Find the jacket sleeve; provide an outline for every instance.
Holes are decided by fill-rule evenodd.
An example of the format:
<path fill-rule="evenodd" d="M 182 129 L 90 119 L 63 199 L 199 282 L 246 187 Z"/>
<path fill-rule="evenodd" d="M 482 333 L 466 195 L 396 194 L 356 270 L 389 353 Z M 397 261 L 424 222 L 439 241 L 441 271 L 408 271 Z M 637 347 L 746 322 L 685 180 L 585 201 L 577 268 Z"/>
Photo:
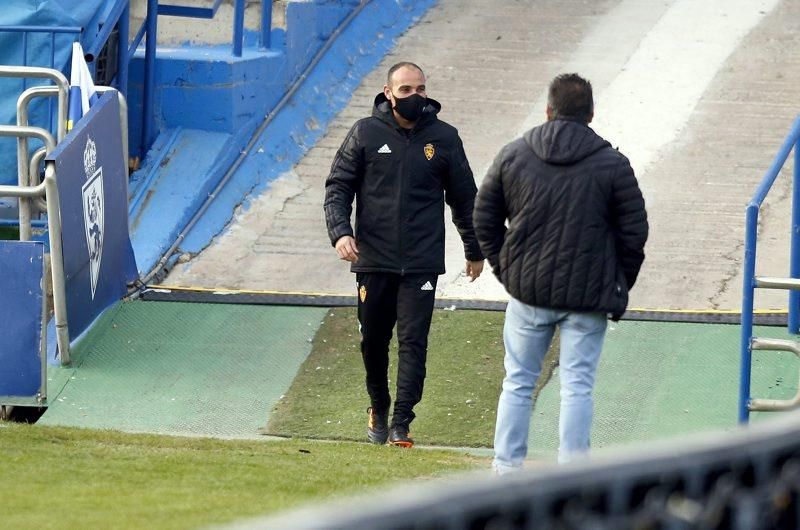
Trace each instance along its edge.
<path fill-rule="evenodd" d="M 649 228 L 644 199 L 633 171 L 627 159 L 623 158 L 617 169 L 613 182 L 612 207 L 617 253 L 620 264 L 625 276 L 628 289 L 632 288 L 635 283 L 645 256 L 644 247 L 648 236 Z"/>
<path fill-rule="evenodd" d="M 477 190 L 472 172 L 467 159 L 460 137 L 456 134 L 454 149 L 450 154 L 448 162 L 448 171 L 444 183 L 446 203 L 451 207 L 452 219 L 461 237 L 464 247 L 466 259 L 470 261 L 482 261 L 484 257 L 480 249 L 473 226 L 473 215 L 474 203 Z"/>
<path fill-rule="evenodd" d="M 351 129 L 337 152 L 332 164 L 330 173 L 326 181 L 325 188 L 324 210 L 328 234 L 332 245 L 335 246 L 337 240 L 344 236 L 353 236 L 354 234 L 351 224 L 352 205 L 363 176 L 363 155 L 359 143 L 358 135 L 359 121 Z"/>
<path fill-rule="evenodd" d="M 476 199 L 474 215 L 474 224 L 476 235 L 482 251 L 488 260 L 495 276 L 500 277 L 499 254 L 504 242 L 505 234 L 507 229 L 505 223 L 508 213 L 502 183 L 502 170 L 505 148 L 497 156 L 484 178 Z"/>

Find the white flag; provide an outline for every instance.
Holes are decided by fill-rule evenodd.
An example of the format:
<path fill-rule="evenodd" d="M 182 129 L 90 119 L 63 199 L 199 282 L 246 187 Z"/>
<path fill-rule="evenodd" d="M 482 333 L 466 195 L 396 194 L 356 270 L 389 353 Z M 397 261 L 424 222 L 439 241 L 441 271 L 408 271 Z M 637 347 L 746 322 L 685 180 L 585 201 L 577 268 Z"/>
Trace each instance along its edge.
<path fill-rule="evenodd" d="M 70 83 L 70 101 L 68 115 L 67 129 L 70 130 L 80 118 L 88 112 L 91 105 L 97 98 L 96 93 L 90 71 L 84 57 L 84 53 L 81 45 L 78 41 L 73 43 Z"/>

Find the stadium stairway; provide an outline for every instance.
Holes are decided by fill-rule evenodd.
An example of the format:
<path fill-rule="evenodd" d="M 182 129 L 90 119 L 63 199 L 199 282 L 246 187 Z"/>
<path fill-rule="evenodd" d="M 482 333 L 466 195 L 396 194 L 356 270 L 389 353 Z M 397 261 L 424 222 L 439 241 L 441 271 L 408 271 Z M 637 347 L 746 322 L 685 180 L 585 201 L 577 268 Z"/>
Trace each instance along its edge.
<path fill-rule="evenodd" d="M 236 214 L 226 231 L 189 261 L 178 265 L 164 282 L 172 285 L 349 294 L 354 283 L 346 265 L 338 261 L 327 240 L 321 206 L 330 162 L 353 122 L 370 113 L 374 95 L 382 89 L 388 67 L 399 60 L 415 60 L 427 73 L 429 95 L 442 103 L 441 117 L 459 129 L 478 184 L 499 148 L 544 118 L 546 87 L 552 77 L 564 71 L 579 71 L 593 82 L 596 105 L 594 128 L 630 157 L 646 197 L 652 228 L 645 267 L 632 297 L 632 307 L 684 309 L 738 309 L 740 302 L 738 265 L 744 221 L 743 208 L 794 117 L 794 103 L 800 95 L 793 51 L 797 45 L 798 4 L 785 0 L 691 2 L 684 0 L 653 3 L 636 0 L 604 0 L 587 4 L 577 1 L 546 3 L 442 0 L 399 39 L 396 46 L 352 94 L 352 99 L 306 156 Z M 448 273 L 440 279 L 439 295 L 477 299 L 505 299 L 505 293 L 489 273 L 470 285 L 462 274 L 463 256 L 457 234 L 448 223 Z M 778 194 L 763 217 L 764 246 L 759 255 L 763 274 L 779 275 L 787 262 L 788 199 Z M 784 308 L 785 295 L 769 292 L 758 299 L 757 308 Z"/>

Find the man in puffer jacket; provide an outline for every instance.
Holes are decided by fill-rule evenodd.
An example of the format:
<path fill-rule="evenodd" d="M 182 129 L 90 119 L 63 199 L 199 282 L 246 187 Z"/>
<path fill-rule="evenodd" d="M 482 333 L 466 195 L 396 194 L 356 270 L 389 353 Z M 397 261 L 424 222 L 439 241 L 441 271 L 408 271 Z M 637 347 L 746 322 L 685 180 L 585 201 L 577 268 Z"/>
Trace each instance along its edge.
<path fill-rule="evenodd" d="M 374 443 L 411 447 L 414 442 L 409 433 L 409 425 L 415 417 L 413 407 L 421 400 L 426 369 L 427 342 L 438 276 L 445 272 L 444 253 L 445 247 L 444 204 L 450 205 L 453 219 L 464 245 L 466 272 L 472 282 L 483 270 L 483 259 L 472 225 L 472 215 L 477 188 L 457 130 L 437 117 L 441 105 L 426 95 L 425 76 L 418 65 L 402 61 L 390 68 L 384 90 L 376 96 L 372 116 L 356 121 L 336 155 L 327 181 L 324 207 L 329 238 L 339 257 L 352 263 L 351 271 L 356 273 L 362 356 L 366 371 L 366 384 L 371 403 L 367 428 L 368 439 Z M 396 322 L 399 346 L 396 401 L 389 425 L 390 397 L 387 378 L 389 345 Z M 351 225 L 352 204 L 356 200 L 355 234 Z"/>
<path fill-rule="evenodd" d="M 592 392 L 608 319 L 618 320 L 625 311 L 630 293 L 643 262 L 648 226 L 644 200 L 629 161 L 589 127 L 594 111 L 591 84 L 576 74 L 563 74 L 552 80 L 548 95 L 547 122 L 527 132 L 523 137 L 505 146 L 496 158 L 479 190 L 474 211 L 474 224 L 479 243 L 494 272 L 511 296 L 506 312 L 504 332 L 506 374 L 498 406 L 493 467 L 499 475 L 520 469 L 526 456 L 533 391 L 556 327 L 560 329 L 560 370 L 561 394 L 559 463 L 588 452 L 593 409 Z"/>

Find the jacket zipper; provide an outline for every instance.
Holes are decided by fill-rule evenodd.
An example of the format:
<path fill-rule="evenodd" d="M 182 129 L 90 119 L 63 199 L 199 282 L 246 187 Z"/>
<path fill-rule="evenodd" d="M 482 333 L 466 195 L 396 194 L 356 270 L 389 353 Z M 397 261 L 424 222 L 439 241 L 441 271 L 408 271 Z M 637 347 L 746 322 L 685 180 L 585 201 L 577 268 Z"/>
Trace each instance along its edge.
<path fill-rule="evenodd" d="M 405 210 L 405 185 L 406 176 L 405 171 L 407 155 L 410 143 L 410 138 L 406 136 L 403 138 L 405 142 L 405 148 L 402 157 L 400 169 L 400 203 L 398 225 L 398 240 L 400 252 L 400 260 L 401 276 L 405 275 L 405 264 L 404 262 L 405 254 L 403 234 L 403 227 L 406 213 Z"/>

